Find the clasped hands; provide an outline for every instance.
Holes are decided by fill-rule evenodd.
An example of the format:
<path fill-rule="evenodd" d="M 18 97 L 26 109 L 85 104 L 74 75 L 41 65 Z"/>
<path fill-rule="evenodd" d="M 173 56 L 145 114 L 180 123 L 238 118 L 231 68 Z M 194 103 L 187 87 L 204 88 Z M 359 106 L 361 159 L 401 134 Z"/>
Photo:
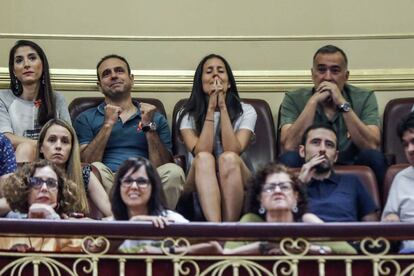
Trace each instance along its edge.
<path fill-rule="evenodd" d="M 319 103 L 326 102 L 332 102 L 335 106 L 339 106 L 346 102 L 345 98 L 343 96 L 341 91 L 335 82 L 323 81 L 315 88 L 315 92 L 313 96 L 314 97 L 315 97 L 317 102 Z"/>
<path fill-rule="evenodd" d="M 226 107 L 226 103 L 225 101 L 226 97 L 227 87 L 224 87 L 223 84 L 222 80 L 217 76 L 213 78 L 215 79 L 214 80 L 210 85 L 210 90 L 208 91 L 209 99 L 209 108 L 218 108 L 222 109 Z"/>

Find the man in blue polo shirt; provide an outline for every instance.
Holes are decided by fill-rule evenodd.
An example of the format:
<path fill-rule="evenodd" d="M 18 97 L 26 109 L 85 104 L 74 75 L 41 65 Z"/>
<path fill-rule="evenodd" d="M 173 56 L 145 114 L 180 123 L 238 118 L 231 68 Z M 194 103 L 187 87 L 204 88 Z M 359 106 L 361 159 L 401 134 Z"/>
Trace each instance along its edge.
<path fill-rule="evenodd" d="M 299 150 L 300 156 L 305 159 L 305 164 L 302 166 L 299 178 L 306 186 L 309 212 L 313 213 L 326 222 L 378 221 L 379 217 L 377 213 L 378 209 L 371 196 L 357 177 L 353 175 L 342 175 L 336 174 L 333 170 L 333 164 L 337 161 L 338 153 L 337 135 L 332 126 L 322 124 L 316 125 L 316 124 L 309 127 L 305 132 Z"/>
<path fill-rule="evenodd" d="M 134 78 L 129 65 L 125 58 L 117 55 L 108 55 L 101 59 L 97 65 L 98 86 L 106 99 L 98 106 L 87 110 L 79 115 L 76 119 L 74 125 L 79 139 L 82 161 L 94 164 L 100 170 L 105 190 L 109 193 L 113 183 L 114 174 L 123 161 L 131 157 L 141 156 L 149 159 L 160 175 L 163 186 L 162 200 L 165 206 L 170 209 L 174 209 L 178 201 L 185 179 L 184 171 L 172 161 L 170 132 L 166 118 L 156 111 L 156 107 L 150 104 L 133 101 L 131 97 L 131 91 L 134 84 Z"/>

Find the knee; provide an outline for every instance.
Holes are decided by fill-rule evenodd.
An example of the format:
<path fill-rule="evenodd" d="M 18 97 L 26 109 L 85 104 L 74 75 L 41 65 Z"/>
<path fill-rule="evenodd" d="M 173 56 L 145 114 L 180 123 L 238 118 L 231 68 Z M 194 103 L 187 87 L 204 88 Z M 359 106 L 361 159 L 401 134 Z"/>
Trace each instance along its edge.
<path fill-rule="evenodd" d="M 215 164 L 215 159 L 214 155 L 208 152 L 199 152 L 195 157 L 195 158 L 193 162 L 198 166 L 205 167 L 205 166 Z"/>
<path fill-rule="evenodd" d="M 218 161 L 219 165 L 219 170 L 222 171 L 230 170 L 240 166 L 241 159 L 239 155 L 233 152 L 225 152 L 221 154 Z"/>
<path fill-rule="evenodd" d="M 16 147 L 16 151 L 28 153 L 34 153 L 36 149 L 36 143 L 28 142 L 24 142 L 17 145 L 19 146 Z"/>
<path fill-rule="evenodd" d="M 172 164 L 170 169 L 169 178 L 175 182 L 178 183 L 180 183 L 180 187 L 185 181 L 185 174 L 182 168 L 179 166 L 175 164 Z"/>
<path fill-rule="evenodd" d="M 161 166 L 161 170 L 156 170 L 160 173 L 161 177 L 161 178 L 165 177 L 167 181 L 175 183 L 183 184 L 185 181 L 185 174 L 182 168 L 179 166 L 173 163 L 168 163 Z"/>
<path fill-rule="evenodd" d="M 16 148 L 15 155 L 16 153 L 16 158 L 17 162 L 30 162 L 34 161 L 36 153 L 36 148 L 37 144 L 34 140 L 34 142 L 24 142 L 19 144 Z"/>

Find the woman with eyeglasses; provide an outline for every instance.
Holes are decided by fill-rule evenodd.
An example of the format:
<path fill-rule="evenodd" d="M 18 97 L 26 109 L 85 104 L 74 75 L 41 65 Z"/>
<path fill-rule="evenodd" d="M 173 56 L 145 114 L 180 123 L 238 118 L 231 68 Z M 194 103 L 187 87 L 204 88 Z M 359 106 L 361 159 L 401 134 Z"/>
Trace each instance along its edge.
<path fill-rule="evenodd" d="M 36 147 L 37 140 L 41 127 L 49 120 L 53 118 L 61 118 L 70 123 L 70 117 L 66 103 L 62 94 L 54 92 L 51 84 L 48 60 L 43 50 L 39 45 L 32 41 L 26 40 L 18 40 L 11 49 L 9 55 L 9 64 L 10 86 L 8 90 L 0 91 L 0 132 L 5 134 L 12 143 L 15 150 L 17 162 L 28 162 L 33 161 Z"/>
<path fill-rule="evenodd" d="M 247 197 L 248 211 L 249 213 L 244 216 L 241 221 L 252 220 L 271 222 L 322 222 L 317 216 L 306 212 L 307 204 L 307 198 L 303 188 L 297 177 L 284 166 L 280 164 L 271 163 L 256 173 L 254 177 L 250 180 L 251 182 Z"/>
<path fill-rule="evenodd" d="M 259 171 L 252 177 L 247 197 L 248 212 L 241 218 L 240 222 L 258 222 L 281 223 L 306 222 L 313 223 L 320 223 L 322 222 L 315 214 L 306 213 L 306 206 L 307 202 L 306 195 L 296 176 L 289 172 L 285 166 L 279 164 L 271 163 Z M 264 252 L 263 245 L 269 243 L 255 242 L 257 243 L 237 242 L 227 242 L 225 246 L 225 253 L 230 254 L 242 253 L 251 254 L 266 254 L 269 252 Z M 266 249 L 268 251 L 272 250 L 277 251 L 279 246 L 275 245 Z"/>
<path fill-rule="evenodd" d="M 88 204 L 87 195 L 102 214 L 107 217 L 112 215 L 109 198 L 99 180 L 92 172 L 92 167 L 88 165 L 81 167 L 79 145 L 76 133 L 72 126 L 65 121 L 60 119 L 52 119 L 45 124 L 40 133 L 36 153 L 36 159 L 46 159 L 60 167 L 66 174 L 68 179 L 74 181 L 77 185 L 79 201 L 83 208 L 88 210 Z"/>
<path fill-rule="evenodd" d="M 176 222 L 179 223 L 186 223 L 189 221 L 179 214 L 173 211 L 165 209 L 161 202 L 160 196 L 161 188 L 161 180 L 157 172 L 147 159 L 140 157 L 129 159 L 123 162 L 116 173 L 113 187 L 111 193 L 111 203 L 113 216 L 115 220 L 143 221 L 151 221 L 154 226 L 160 228 L 164 228 L 170 223 Z M 127 240 L 121 245 L 120 250 L 125 252 L 148 252 L 149 248 L 155 246 L 159 246 L 159 242 L 153 241 L 145 241 Z"/>
<path fill-rule="evenodd" d="M 28 219 L 43 219 L 56 220 L 69 217 L 74 214 L 82 213 L 85 211 L 80 205 L 77 194 L 76 184 L 71 181 L 66 179 L 64 173 L 55 165 L 45 160 L 26 164 L 14 174 L 5 180 L 3 187 L 3 194 L 7 201 L 13 211 L 8 214 L 7 218 Z M 1 238 L 0 248 L 5 249 L 14 249 L 20 251 L 36 250 L 45 251 L 79 251 L 79 245 L 72 245 L 72 240 L 47 238 L 36 238 L 28 237 L 26 238 Z"/>
<path fill-rule="evenodd" d="M 257 172 L 251 179 L 250 187 L 247 197 L 247 212 L 239 222 L 245 223 L 247 222 L 288 223 L 302 222 L 307 223 L 323 223 L 323 221 L 315 215 L 307 212 L 307 197 L 304 188 L 295 174 L 282 164 L 270 163 L 262 169 Z M 282 254 L 278 243 L 262 242 L 255 242 L 251 243 L 245 242 L 226 242 L 223 254 Z M 311 245 L 309 253 L 323 254 L 332 253 L 355 254 L 356 252 L 352 246 L 346 242 L 338 241 L 340 242 L 319 242 Z"/>

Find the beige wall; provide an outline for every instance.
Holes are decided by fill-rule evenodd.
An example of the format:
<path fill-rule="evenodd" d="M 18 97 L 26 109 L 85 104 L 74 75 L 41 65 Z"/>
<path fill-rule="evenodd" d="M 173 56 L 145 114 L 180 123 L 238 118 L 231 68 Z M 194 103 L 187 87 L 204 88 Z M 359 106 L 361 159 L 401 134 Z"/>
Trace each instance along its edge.
<path fill-rule="evenodd" d="M 53 68 L 93 68 L 100 57 L 105 54 L 115 52 L 126 55 L 135 69 L 193 69 L 202 56 L 211 52 L 218 52 L 227 57 L 235 70 L 277 70 L 306 69 L 310 68 L 311 56 L 317 47 L 327 43 L 334 43 L 344 48 L 349 55 L 351 68 L 360 69 L 383 68 L 413 68 L 414 30 L 412 15 L 414 8 L 414 1 L 405 0 L 401 1 L 377 0 L 373 2 L 356 0 L 340 1 L 306 0 L 264 0 L 254 1 L 232 0 L 211 0 L 207 1 L 187 0 L 144 0 L 122 0 L 118 1 L 96 0 L 75 0 L 67 1 L 45 0 L 38 1 L 26 0 L 2 0 L 0 14 L 0 33 L 18 34 L 10 40 L 1 35 L 0 67 L 7 64 L 7 51 L 19 34 L 69 35 L 62 39 L 51 37 L 38 40 L 46 49 Z M 199 36 L 212 36 L 211 41 L 193 41 Z M 94 35 L 107 37 L 103 41 L 94 39 Z M 72 39 L 71 35 L 86 37 Z M 178 36 L 185 36 L 182 42 Z M 269 36 L 267 40 L 259 36 Z"/>
<path fill-rule="evenodd" d="M 93 69 L 101 56 L 111 53 L 118 53 L 127 57 L 134 69 L 139 69 L 136 90 L 140 95 L 152 97 L 154 91 L 162 91 L 156 96 L 165 102 L 169 115 L 176 100 L 188 96 L 192 73 L 201 57 L 211 52 L 220 53 L 228 59 L 234 70 L 243 96 L 267 99 L 275 115 L 284 92 L 298 86 L 309 84 L 308 72 L 314 51 L 321 45 L 332 43 L 344 48 L 350 58 L 351 81 L 379 91 L 377 95 L 382 110 L 388 100 L 395 97 L 412 96 L 414 89 L 414 27 L 412 19 L 414 1 L 359 1 L 355 0 L 341 1 L 324 1 L 320 0 L 304 1 L 261 0 L 257 1 L 227 0 L 211 0 L 207 1 L 187 0 L 153 1 L 131 0 L 120 1 L 88 0 L 57 1 L 53 0 L 2 0 L 0 12 L 0 87 L 7 87 L 7 68 L 8 50 L 17 38 L 33 39 L 44 47 L 52 68 L 56 69 L 53 77 L 56 87 L 64 91 L 68 101 L 77 96 L 89 95 L 95 91 Z"/>

